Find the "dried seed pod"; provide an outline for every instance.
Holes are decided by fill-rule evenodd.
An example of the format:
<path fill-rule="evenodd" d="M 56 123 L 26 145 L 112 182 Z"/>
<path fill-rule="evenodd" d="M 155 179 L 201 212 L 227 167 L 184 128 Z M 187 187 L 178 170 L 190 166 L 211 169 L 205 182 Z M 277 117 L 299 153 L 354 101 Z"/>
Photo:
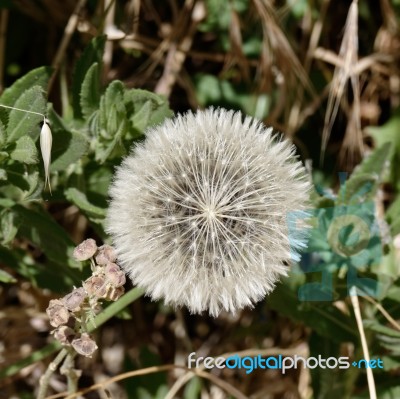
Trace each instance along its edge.
<path fill-rule="evenodd" d="M 70 316 L 70 314 L 65 306 L 61 300 L 57 299 L 55 300 L 50 300 L 48 308 L 47 307 L 46 312 L 48 315 L 50 320 L 50 324 L 54 327 L 59 327 L 59 326 L 67 323 Z"/>
<path fill-rule="evenodd" d="M 97 246 L 95 240 L 91 239 L 86 239 L 74 249 L 73 256 L 76 260 L 81 261 L 87 260 L 94 256 L 97 251 Z"/>
<path fill-rule="evenodd" d="M 105 244 L 98 248 L 98 254 L 96 255 L 95 260 L 98 265 L 105 265 L 110 262 L 115 262 L 117 258 L 116 253 L 113 247 Z"/>
<path fill-rule="evenodd" d="M 108 263 L 105 269 L 105 275 L 107 279 L 108 282 L 115 287 L 119 287 L 124 285 L 126 281 L 126 278 L 124 272 L 120 269 L 118 265 L 114 263 Z"/>
<path fill-rule="evenodd" d="M 101 298 L 105 297 L 107 292 L 106 281 L 104 277 L 100 276 L 92 276 L 86 280 L 83 284 L 83 287 L 86 292 L 89 296 L 94 296 L 100 298 Z"/>
<path fill-rule="evenodd" d="M 108 291 L 106 299 L 110 301 L 117 301 L 125 292 L 125 291 L 124 287 L 120 286 L 121 287 L 110 287 Z"/>
<path fill-rule="evenodd" d="M 67 326 L 61 326 L 54 330 L 54 335 L 55 339 L 62 343 L 63 345 L 67 345 L 70 346 L 72 341 L 75 337 L 75 333 L 73 329 Z"/>
<path fill-rule="evenodd" d="M 68 294 L 62 298 L 62 301 L 68 310 L 73 311 L 77 311 L 79 310 L 81 305 L 84 301 L 86 297 L 86 295 L 85 290 L 81 287 L 76 289 L 75 289 L 69 294 Z"/>
<path fill-rule="evenodd" d="M 71 344 L 77 353 L 87 357 L 91 357 L 92 355 L 97 349 L 98 348 L 94 340 L 86 333 L 82 333 L 81 337 L 79 338 L 74 339 Z"/>

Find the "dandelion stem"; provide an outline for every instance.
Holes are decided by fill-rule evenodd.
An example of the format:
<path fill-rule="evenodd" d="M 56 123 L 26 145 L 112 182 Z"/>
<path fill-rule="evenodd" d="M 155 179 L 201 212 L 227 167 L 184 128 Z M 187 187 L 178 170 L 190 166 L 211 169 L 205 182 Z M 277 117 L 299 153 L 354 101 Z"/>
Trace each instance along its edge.
<path fill-rule="evenodd" d="M 10 106 L 5 106 L 7 105 L 0 104 L 0 108 L 1 107 L 5 108 L 19 111 L 34 114 L 39 115 L 45 118 L 45 115 L 41 113 L 27 110 L 14 107 Z"/>

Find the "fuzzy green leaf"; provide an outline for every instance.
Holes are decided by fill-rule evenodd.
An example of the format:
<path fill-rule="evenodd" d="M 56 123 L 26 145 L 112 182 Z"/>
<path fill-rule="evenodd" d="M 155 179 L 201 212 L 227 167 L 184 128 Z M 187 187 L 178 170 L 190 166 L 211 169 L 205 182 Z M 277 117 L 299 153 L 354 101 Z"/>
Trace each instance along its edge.
<path fill-rule="evenodd" d="M 66 198 L 74 204 L 86 214 L 91 218 L 95 219 L 97 221 L 104 219 L 106 215 L 106 210 L 90 203 L 87 198 L 86 195 L 75 188 L 70 188 L 65 191 Z"/>
<path fill-rule="evenodd" d="M 20 163 L 14 163 L 9 165 L 5 168 L 8 178 L 8 183 L 16 187 L 20 190 L 25 191 L 29 190 L 29 184 L 26 179 L 25 166 Z M 8 193 L 7 197 L 12 197 L 11 193 Z"/>
<path fill-rule="evenodd" d="M 382 178 L 385 169 L 385 165 L 390 153 L 391 149 L 390 143 L 386 143 L 374 150 L 372 154 L 363 160 L 363 161 L 354 171 L 347 182 L 341 186 L 338 195 L 338 203 L 343 203 L 347 205 L 369 201 L 373 200 Z"/>
<path fill-rule="evenodd" d="M 72 131 L 67 128 L 61 118 L 51 109 L 49 111 L 49 117 L 51 124 L 51 128 L 53 136 L 52 159 L 51 167 L 50 168 L 51 172 L 65 170 L 70 165 L 76 162 L 88 151 L 89 143 L 86 137 L 81 133 L 77 131 Z"/>
<path fill-rule="evenodd" d="M 98 63 L 100 71 L 101 69 L 102 58 L 106 39 L 106 36 L 98 36 L 100 37 L 95 37 L 85 49 L 82 55 L 76 64 L 73 76 L 72 88 L 73 106 L 74 117 L 80 119 L 84 116 L 81 108 L 81 99 L 82 85 L 89 70 L 94 63 Z"/>
<path fill-rule="evenodd" d="M 40 208 L 30 209 L 18 205 L 12 208 L 21 221 L 20 227 L 17 236 L 27 239 L 39 248 L 49 260 L 59 265 L 60 272 L 65 272 L 67 276 L 78 278 L 78 274 L 70 268 L 80 268 L 81 264 L 73 259 L 72 255 L 75 245 L 64 230 L 47 212 Z M 78 283 L 80 280 L 74 280 Z"/>
<path fill-rule="evenodd" d="M 382 147 L 387 143 L 391 143 L 390 153 L 388 157 L 390 161 L 390 179 L 395 186 L 399 189 L 400 187 L 400 170 L 398 166 L 400 162 L 400 137 L 399 133 L 400 125 L 400 109 L 397 109 L 393 116 L 384 125 L 377 127 L 368 127 L 367 131 L 373 138 L 378 148 Z"/>
<path fill-rule="evenodd" d="M 105 138 L 109 138 L 112 139 L 117 131 L 122 120 L 126 118 L 126 112 L 125 107 L 123 101 L 124 96 L 125 88 L 122 82 L 117 80 L 110 83 L 101 99 L 100 106 L 100 125 L 102 130 L 105 130 L 106 136 Z"/>
<path fill-rule="evenodd" d="M 100 98 L 100 72 L 98 63 L 94 63 L 89 69 L 86 74 L 84 80 L 82 84 L 80 96 L 80 103 L 82 112 L 84 117 L 88 118 L 99 108 Z"/>
<path fill-rule="evenodd" d="M 3 146 L 6 142 L 6 129 L 4 125 L 0 119 L 0 148 L 4 147 Z"/>
<path fill-rule="evenodd" d="M 28 136 L 23 136 L 17 140 L 15 148 L 10 152 L 10 157 L 15 160 L 27 164 L 34 164 L 38 163 L 38 155 L 36 147 L 34 141 Z"/>
<path fill-rule="evenodd" d="M 124 100 L 128 114 L 131 127 L 136 133 L 136 136 L 143 134 L 145 129 L 153 125 L 161 123 L 166 118 L 172 116 L 173 112 L 169 109 L 168 102 L 165 98 L 145 90 L 137 89 L 132 89 L 125 92 Z"/>
<path fill-rule="evenodd" d="M 1 240 L 2 245 L 8 245 L 15 237 L 17 233 L 19 223 L 18 219 L 14 213 L 9 209 L 4 209 L 0 215 L 1 218 L 0 223 L 1 230 L 0 234 Z"/>
<path fill-rule="evenodd" d="M 23 136 L 29 135 L 34 140 L 36 140 L 40 133 L 40 123 L 43 119 L 43 116 L 24 112 L 16 110 L 11 110 L 9 116 L 9 120 L 7 128 L 7 142 L 14 142 Z M 42 88 L 35 86 L 25 92 L 21 96 L 15 104 L 15 107 L 22 109 L 44 114 L 46 110 L 46 101 L 44 97 Z"/>
<path fill-rule="evenodd" d="M 96 145 L 96 149 L 95 160 L 101 164 L 103 164 L 106 160 L 117 156 L 117 157 L 125 155 L 126 152 L 124 147 L 122 144 L 121 140 L 124 132 L 126 132 L 126 125 L 127 125 L 124 119 L 120 125 L 120 129 L 115 133 L 114 138 L 110 141 L 100 142 Z"/>
<path fill-rule="evenodd" d="M 50 77 L 52 73 L 52 67 L 40 67 L 32 70 L 25 75 L 19 79 L 11 86 L 4 91 L 0 98 L 0 103 L 6 105 L 11 106 L 15 106 L 16 101 L 28 90 L 33 87 L 38 86 L 43 90 L 41 91 L 46 91 L 47 85 Z"/>
<path fill-rule="evenodd" d="M 108 87 L 101 99 L 98 122 L 98 131 L 99 135 L 98 140 L 98 145 L 96 145 L 96 153 L 95 157 L 96 161 L 103 163 L 110 157 L 114 150 L 118 149 L 123 151 L 116 151 L 120 157 L 124 151 L 123 147 L 119 146 L 127 133 L 127 121 L 126 116 L 127 112 L 123 102 L 125 88 L 122 82 L 118 81 L 113 81 Z"/>

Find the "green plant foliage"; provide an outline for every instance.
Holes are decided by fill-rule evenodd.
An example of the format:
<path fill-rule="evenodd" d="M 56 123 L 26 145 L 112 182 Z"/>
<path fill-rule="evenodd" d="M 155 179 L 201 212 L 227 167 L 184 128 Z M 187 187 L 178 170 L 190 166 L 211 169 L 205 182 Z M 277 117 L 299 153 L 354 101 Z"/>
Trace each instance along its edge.
<path fill-rule="evenodd" d="M 341 185 L 338 195 L 338 204 L 342 204 L 351 205 L 373 200 L 378 189 L 379 185 L 382 181 L 385 169 L 385 165 L 391 151 L 391 146 L 390 142 L 385 142 L 382 146 L 378 148 L 355 169 L 348 181 Z"/>
<path fill-rule="evenodd" d="M 38 202 L 42 196 L 51 202 L 53 198 L 43 191 L 43 165 L 39 157 L 39 136 L 44 114 L 49 120 L 53 138 L 50 172 L 54 180 L 54 199 L 77 207 L 92 223 L 99 236 L 105 237 L 102 224 L 106 214 L 107 193 L 114 167 L 129 150 L 134 140 L 142 136 L 146 128 L 163 120 L 172 114 L 165 99 L 146 90 L 127 89 L 121 81 L 113 81 L 105 89 L 100 84 L 101 63 L 105 40 L 102 36 L 94 39 L 85 50 L 76 65 L 72 86 L 72 107 L 74 111 L 74 118 L 58 115 L 51 104 L 46 104 L 45 91 L 52 69 L 44 67 L 33 70 L 16 82 L 3 93 L 0 103 L 34 113 L 0 107 L 0 241 L 6 265 L 15 272 L 30 280 L 36 285 L 56 291 L 65 290 L 81 280 L 80 264 L 73 259 L 72 254 L 75 245 L 66 232 Z M 15 239 L 27 241 L 42 253 L 40 261 L 20 251 L 10 250 Z M 5 270 L 0 279 L 11 283 L 15 281 Z"/>
<path fill-rule="evenodd" d="M 4 105 L 10 106 L 14 106 L 17 101 L 24 93 L 27 89 L 36 86 L 40 87 L 45 93 L 47 86 L 52 70 L 50 67 L 40 67 L 32 70 L 18 80 L 10 87 L 4 90 L 0 98 L 0 103 Z M 0 111 L 4 111 L 4 109 Z"/>
<path fill-rule="evenodd" d="M 47 87 L 53 70 L 48 67 L 40 67 L 29 72 L 5 90 L 0 98 L 0 104 L 32 112 L 0 108 L 0 243 L 0 283 L 14 284 L 22 279 L 29 281 L 35 286 L 63 293 L 80 284 L 90 269 L 73 259 L 74 235 L 59 222 L 59 215 L 69 210 L 83 220 L 88 231 L 98 239 L 107 242 L 104 226 L 108 203 L 108 190 L 116 167 L 144 136 L 147 130 L 173 115 L 166 98 L 146 90 L 128 87 L 120 80 L 103 83 L 102 61 L 106 40 L 105 36 L 98 36 L 90 42 L 75 65 L 70 92 L 63 93 L 62 106 L 64 112 L 59 113 L 59 103 L 52 104 L 47 101 Z M 393 238 L 400 233 L 400 110 L 396 110 L 383 126 L 367 128 L 375 144 L 370 153 L 336 191 L 321 186 L 332 180 L 320 170 L 320 183 L 311 194 L 312 207 L 310 220 L 311 228 L 308 246 L 301 261 L 294 264 L 290 274 L 261 305 L 270 312 L 301 327 L 310 350 L 310 356 L 339 357 L 345 346 L 350 344 L 354 351 L 354 357 L 363 358 L 357 327 L 348 297 L 349 283 L 374 297 L 396 320 L 400 319 L 399 249 L 393 244 Z M 251 83 L 242 79 L 234 61 L 234 68 L 225 68 L 220 75 L 213 74 L 215 66 L 193 74 L 193 93 L 200 106 L 224 106 L 231 109 L 239 109 L 260 119 L 269 118 L 275 102 L 290 101 L 276 91 L 250 90 Z M 260 22 L 251 23 L 255 17 L 246 13 L 255 9 L 249 0 L 206 0 L 207 16 L 199 25 L 198 32 L 209 33 L 209 43 L 218 50 L 232 51 L 232 16 L 235 12 L 246 26 L 241 26 L 242 55 L 248 57 L 255 72 L 253 57 L 258 57 L 269 48 L 261 35 L 252 34 L 263 29 Z M 360 297 L 371 355 L 384 359 L 385 368 L 376 372 L 378 398 L 399 398 L 398 371 L 400 365 L 400 332 L 383 317 L 376 307 Z M 313 397 L 322 399 L 351 398 L 367 398 L 365 370 L 317 369 L 311 369 Z M 157 372 L 124 382 L 128 397 L 144 399 L 166 397 L 168 390 L 168 381 L 165 375 Z M 50 169 L 52 194 L 44 189 L 44 174 L 39 140 L 43 115 L 48 118 L 53 140 Z M 334 220 L 346 220 L 349 215 L 363 220 L 373 233 L 362 260 L 339 252 L 344 248 L 356 246 L 362 236 L 356 225 L 336 226 Z M 312 20 L 321 11 L 311 8 L 312 2 L 287 0 L 278 22 Z M 265 325 L 248 326 L 244 318 L 243 326 L 236 326 L 235 336 L 242 341 L 259 342 L 265 338 Z M 161 364 L 163 360 L 145 347 L 138 354 L 140 365 L 126 358 L 125 370 Z M 207 383 L 194 376 L 181 392 L 185 399 L 198 399 Z M 378 213 L 376 205 L 378 194 L 383 182 L 389 183 L 393 190 L 393 196 L 388 207 Z M 155 324 L 166 323 L 172 312 L 159 306 Z M 277 76 L 285 72 L 278 57 L 270 60 L 276 67 Z M 305 147 L 313 146 L 316 132 L 310 129 L 313 136 L 306 137 Z M 119 308 L 121 319 L 127 320 L 131 315 Z M 317 77 L 310 76 L 318 87 L 322 78 L 319 72 Z M 310 93 L 292 93 L 295 98 L 307 97 Z M 322 275 L 329 276 L 329 284 L 322 284 Z M 310 112 L 302 103 L 299 114 Z M 352 272 L 357 278 L 357 282 L 348 279 Z M 268 323 L 266 330 L 271 331 L 274 323 Z M 213 332 L 207 332 L 212 342 Z"/>
<path fill-rule="evenodd" d="M 105 36 L 100 36 L 94 38 L 86 48 L 75 66 L 72 85 L 72 104 L 75 118 L 80 119 L 83 117 L 83 111 L 81 107 L 81 95 L 84 91 L 86 100 L 87 89 L 92 89 L 96 93 L 100 84 L 99 77 L 99 71 L 95 72 L 92 68 L 91 78 L 88 78 L 89 81 L 97 78 L 97 85 L 93 86 L 86 82 L 83 89 L 83 83 L 85 82 L 86 76 L 89 71 L 93 66 L 95 64 L 101 65 L 104 48 L 106 39 Z M 86 101 L 83 100 L 84 105 L 86 106 Z"/>
<path fill-rule="evenodd" d="M 398 190 L 400 189 L 400 170 L 398 166 L 400 162 L 400 137 L 399 133 L 400 125 L 400 110 L 396 110 L 391 118 L 383 125 L 379 127 L 369 127 L 368 131 L 375 141 L 378 147 L 384 146 L 388 143 L 391 143 L 391 147 L 389 157 L 390 164 L 390 168 L 389 179 Z"/>
<path fill-rule="evenodd" d="M 66 198 L 74 204 L 93 221 L 98 222 L 104 221 L 103 220 L 106 215 L 106 209 L 97 206 L 90 203 L 87 198 L 86 195 L 76 189 L 71 187 L 65 191 Z"/>
<path fill-rule="evenodd" d="M 38 155 L 36 147 L 34 141 L 28 136 L 23 136 L 17 140 L 15 144 L 15 148 L 10 152 L 11 159 L 28 164 L 34 164 L 38 163 Z"/>

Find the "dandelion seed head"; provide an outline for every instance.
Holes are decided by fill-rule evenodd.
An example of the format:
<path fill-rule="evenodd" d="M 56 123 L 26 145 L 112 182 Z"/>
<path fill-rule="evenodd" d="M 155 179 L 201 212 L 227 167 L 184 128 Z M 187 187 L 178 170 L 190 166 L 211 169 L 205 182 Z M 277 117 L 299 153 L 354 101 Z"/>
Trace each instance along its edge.
<path fill-rule="evenodd" d="M 293 251 L 299 250 L 304 243 L 301 239 L 289 242 L 286 215 L 293 211 L 304 210 L 307 206 L 310 186 L 303 165 L 295 158 L 295 148 L 289 141 L 273 135 L 273 131 L 251 117 L 243 117 L 241 113 L 219 109 L 209 109 L 175 117 L 148 131 L 146 141 L 136 146 L 118 169 L 110 191 L 111 200 L 107 218 L 107 231 L 112 236 L 120 265 L 136 284 L 144 288 L 153 299 L 161 299 L 174 306 L 187 306 L 192 313 L 207 311 L 215 317 L 223 310 L 231 312 L 253 305 L 271 292 L 280 277 L 287 274 Z"/>

